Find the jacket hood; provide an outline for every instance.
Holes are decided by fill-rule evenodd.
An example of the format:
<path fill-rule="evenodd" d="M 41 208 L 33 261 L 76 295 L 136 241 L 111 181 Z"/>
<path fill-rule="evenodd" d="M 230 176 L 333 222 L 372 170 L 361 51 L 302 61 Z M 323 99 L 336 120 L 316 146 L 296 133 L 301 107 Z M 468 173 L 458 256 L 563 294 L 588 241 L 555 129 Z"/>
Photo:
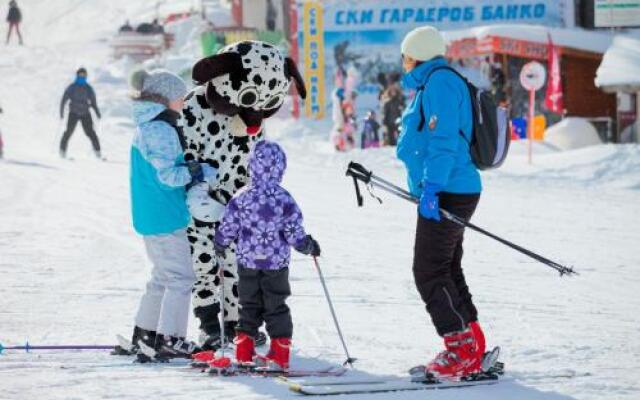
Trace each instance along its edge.
<path fill-rule="evenodd" d="M 286 168 L 286 155 L 280 146 L 274 142 L 266 141 L 260 141 L 255 146 L 251 155 L 249 163 L 249 170 L 251 177 L 251 185 L 261 187 L 280 185 Z"/>
<path fill-rule="evenodd" d="M 402 79 L 402 84 L 403 88 L 408 89 L 416 89 L 420 86 L 425 85 L 426 78 L 431 70 L 439 66 L 448 65 L 447 60 L 443 57 L 436 57 L 428 61 L 424 62 L 416 67 L 412 71 L 405 73 Z"/>
<path fill-rule="evenodd" d="M 166 106 L 158 103 L 147 101 L 133 101 L 133 114 L 134 124 L 139 125 L 152 120 L 166 109 Z"/>

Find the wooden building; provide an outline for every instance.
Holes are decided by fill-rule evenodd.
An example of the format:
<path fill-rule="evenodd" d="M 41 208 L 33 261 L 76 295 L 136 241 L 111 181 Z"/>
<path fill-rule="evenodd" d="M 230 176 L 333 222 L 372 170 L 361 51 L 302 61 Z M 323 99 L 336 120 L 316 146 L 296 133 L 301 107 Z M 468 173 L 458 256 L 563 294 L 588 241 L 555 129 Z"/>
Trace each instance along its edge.
<path fill-rule="evenodd" d="M 519 74 L 523 65 L 532 60 L 540 61 L 546 67 L 550 48 L 549 39 L 562 50 L 560 64 L 565 116 L 574 116 L 588 118 L 596 127 L 604 140 L 610 140 L 614 138 L 616 115 L 616 96 L 602 91 L 595 85 L 594 80 L 604 52 L 611 42 L 610 34 L 561 29 L 527 25 L 503 26 L 497 25 L 445 33 L 449 41 L 447 57 L 465 68 L 474 68 L 483 70 L 490 75 L 487 79 L 497 98 L 504 100 L 510 107 L 512 117 L 520 117 L 525 115 L 528 104 L 528 94 L 519 82 Z M 536 113 L 545 115 L 548 126 L 561 119 L 562 115 L 552 114 L 544 105 L 546 85 L 536 93 Z"/>

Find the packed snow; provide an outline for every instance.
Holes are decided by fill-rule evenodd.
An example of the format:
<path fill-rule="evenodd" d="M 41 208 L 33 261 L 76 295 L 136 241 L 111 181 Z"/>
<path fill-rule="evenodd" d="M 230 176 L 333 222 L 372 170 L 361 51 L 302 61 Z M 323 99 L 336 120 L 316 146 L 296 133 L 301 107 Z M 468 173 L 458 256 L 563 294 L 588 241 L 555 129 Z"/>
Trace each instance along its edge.
<path fill-rule="evenodd" d="M 575 117 L 568 117 L 548 128 L 545 132 L 545 142 L 546 142 L 562 150 L 572 150 L 595 145 L 601 144 L 602 142 L 596 129 L 589 121 L 583 118 Z"/>
<path fill-rule="evenodd" d="M 27 47 L 0 47 L 0 104 L 6 112 L 0 118 L 6 158 L 0 165 L 0 344 L 114 344 L 116 334 L 129 335 L 136 306 L 149 273 L 142 242 L 131 227 L 128 196 L 128 156 L 133 127 L 128 115 L 126 63 L 110 61 L 107 37 L 125 15 L 154 11 L 129 0 L 57 1 L 60 13 L 50 11 L 43 1 L 22 2 L 30 24 L 24 28 Z M 483 174 L 485 190 L 473 222 L 561 263 L 574 266 L 580 276 L 559 278 L 556 272 L 472 231 L 466 234 L 465 268 L 489 344 L 502 346 L 507 373 L 499 385 L 446 391 L 353 395 L 351 399 L 554 399 L 637 399 L 640 395 L 639 288 L 640 145 L 597 145 L 561 153 L 541 143 L 534 147 L 533 166 L 527 163 L 525 142 L 515 142 L 503 168 Z M 431 358 L 441 347 L 414 286 L 411 269 L 416 207 L 377 191 L 383 203 L 366 196 L 365 207 L 357 209 L 352 183 L 344 175 L 346 165 L 353 158 L 389 180 L 402 184 L 405 175 L 391 148 L 337 154 L 329 145 L 327 124 L 281 118 L 269 120 L 268 134 L 286 148 L 290 162 L 284 185 L 296 197 L 304 213 L 307 229 L 319 240 L 324 252 L 320 260 L 351 354 L 359 359 L 347 377 L 403 376 L 408 368 Z M 179 365 L 134 366 L 128 358 L 113 357 L 104 352 L 6 352 L 0 356 L 0 399 L 46 399 L 153 398 L 279 399 L 300 397 L 270 378 L 214 378 Z M 294 319 L 294 368 L 337 365 L 344 359 L 311 259 L 295 255 L 291 269 L 293 295 L 289 301 Z M 74 161 L 57 158 L 57 144 L 62 128 L 58 116 L 58 100 L 79 64 L 87 67 L 104 115 L 98 130 L 108 162 L 94 160 L 87 138 L 77 129 L 67 151 Z M 189 334 L 195 339 L 198 333 L 193 318 Z"/>

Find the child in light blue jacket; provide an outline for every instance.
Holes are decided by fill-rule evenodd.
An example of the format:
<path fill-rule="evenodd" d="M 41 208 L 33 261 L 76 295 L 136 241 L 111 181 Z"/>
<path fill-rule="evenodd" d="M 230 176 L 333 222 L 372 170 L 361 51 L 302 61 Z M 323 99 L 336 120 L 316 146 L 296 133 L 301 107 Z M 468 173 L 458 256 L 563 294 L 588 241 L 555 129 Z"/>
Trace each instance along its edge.
<path fill-rule="evenodd" d="M 183 156 L 183 142 L 181 130 L 177 123 L 187 89 L 181 78 L 167 71 L 158 70 L 150 72 L 138 71 L 132 77 L 132 86 L 137 91 L 134 97 L 133 112 L 137 129 L 131 149 L 130 184 L 133 224 L 136 231 L 142 235 L 148 256 L 153 265 L 152 275 L 147 285 L 136 315 L 131 351 L 136 351 L 140 361 L 160 360 L 176 357 L 189 357 L 191 353 L 198 350 L 194 344 L 185 341 L 190 305 L 190 293 L 195 280 L 186 230 L 190 217 L 185 200 L 186 195 L 185 186 L 215 179 L 217 172 L 212 166 L 195 162 L 185 163 Z"/>

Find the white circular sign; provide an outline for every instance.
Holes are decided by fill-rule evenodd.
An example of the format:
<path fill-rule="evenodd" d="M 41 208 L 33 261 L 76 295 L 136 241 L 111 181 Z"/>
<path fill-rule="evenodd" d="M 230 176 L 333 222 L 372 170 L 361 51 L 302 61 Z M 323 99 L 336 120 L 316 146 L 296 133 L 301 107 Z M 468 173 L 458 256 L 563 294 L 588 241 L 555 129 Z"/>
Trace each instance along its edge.
<path fill-rule="evenodd" d="M 540 62 L 533 61 L 524 65 L 521 71 L 520 76 L 520 81 L 522 85 L 525 89 L 530 90 L 537 91 L 543 87 L 546 79 L 546 71 L 544 67 Z"/>

